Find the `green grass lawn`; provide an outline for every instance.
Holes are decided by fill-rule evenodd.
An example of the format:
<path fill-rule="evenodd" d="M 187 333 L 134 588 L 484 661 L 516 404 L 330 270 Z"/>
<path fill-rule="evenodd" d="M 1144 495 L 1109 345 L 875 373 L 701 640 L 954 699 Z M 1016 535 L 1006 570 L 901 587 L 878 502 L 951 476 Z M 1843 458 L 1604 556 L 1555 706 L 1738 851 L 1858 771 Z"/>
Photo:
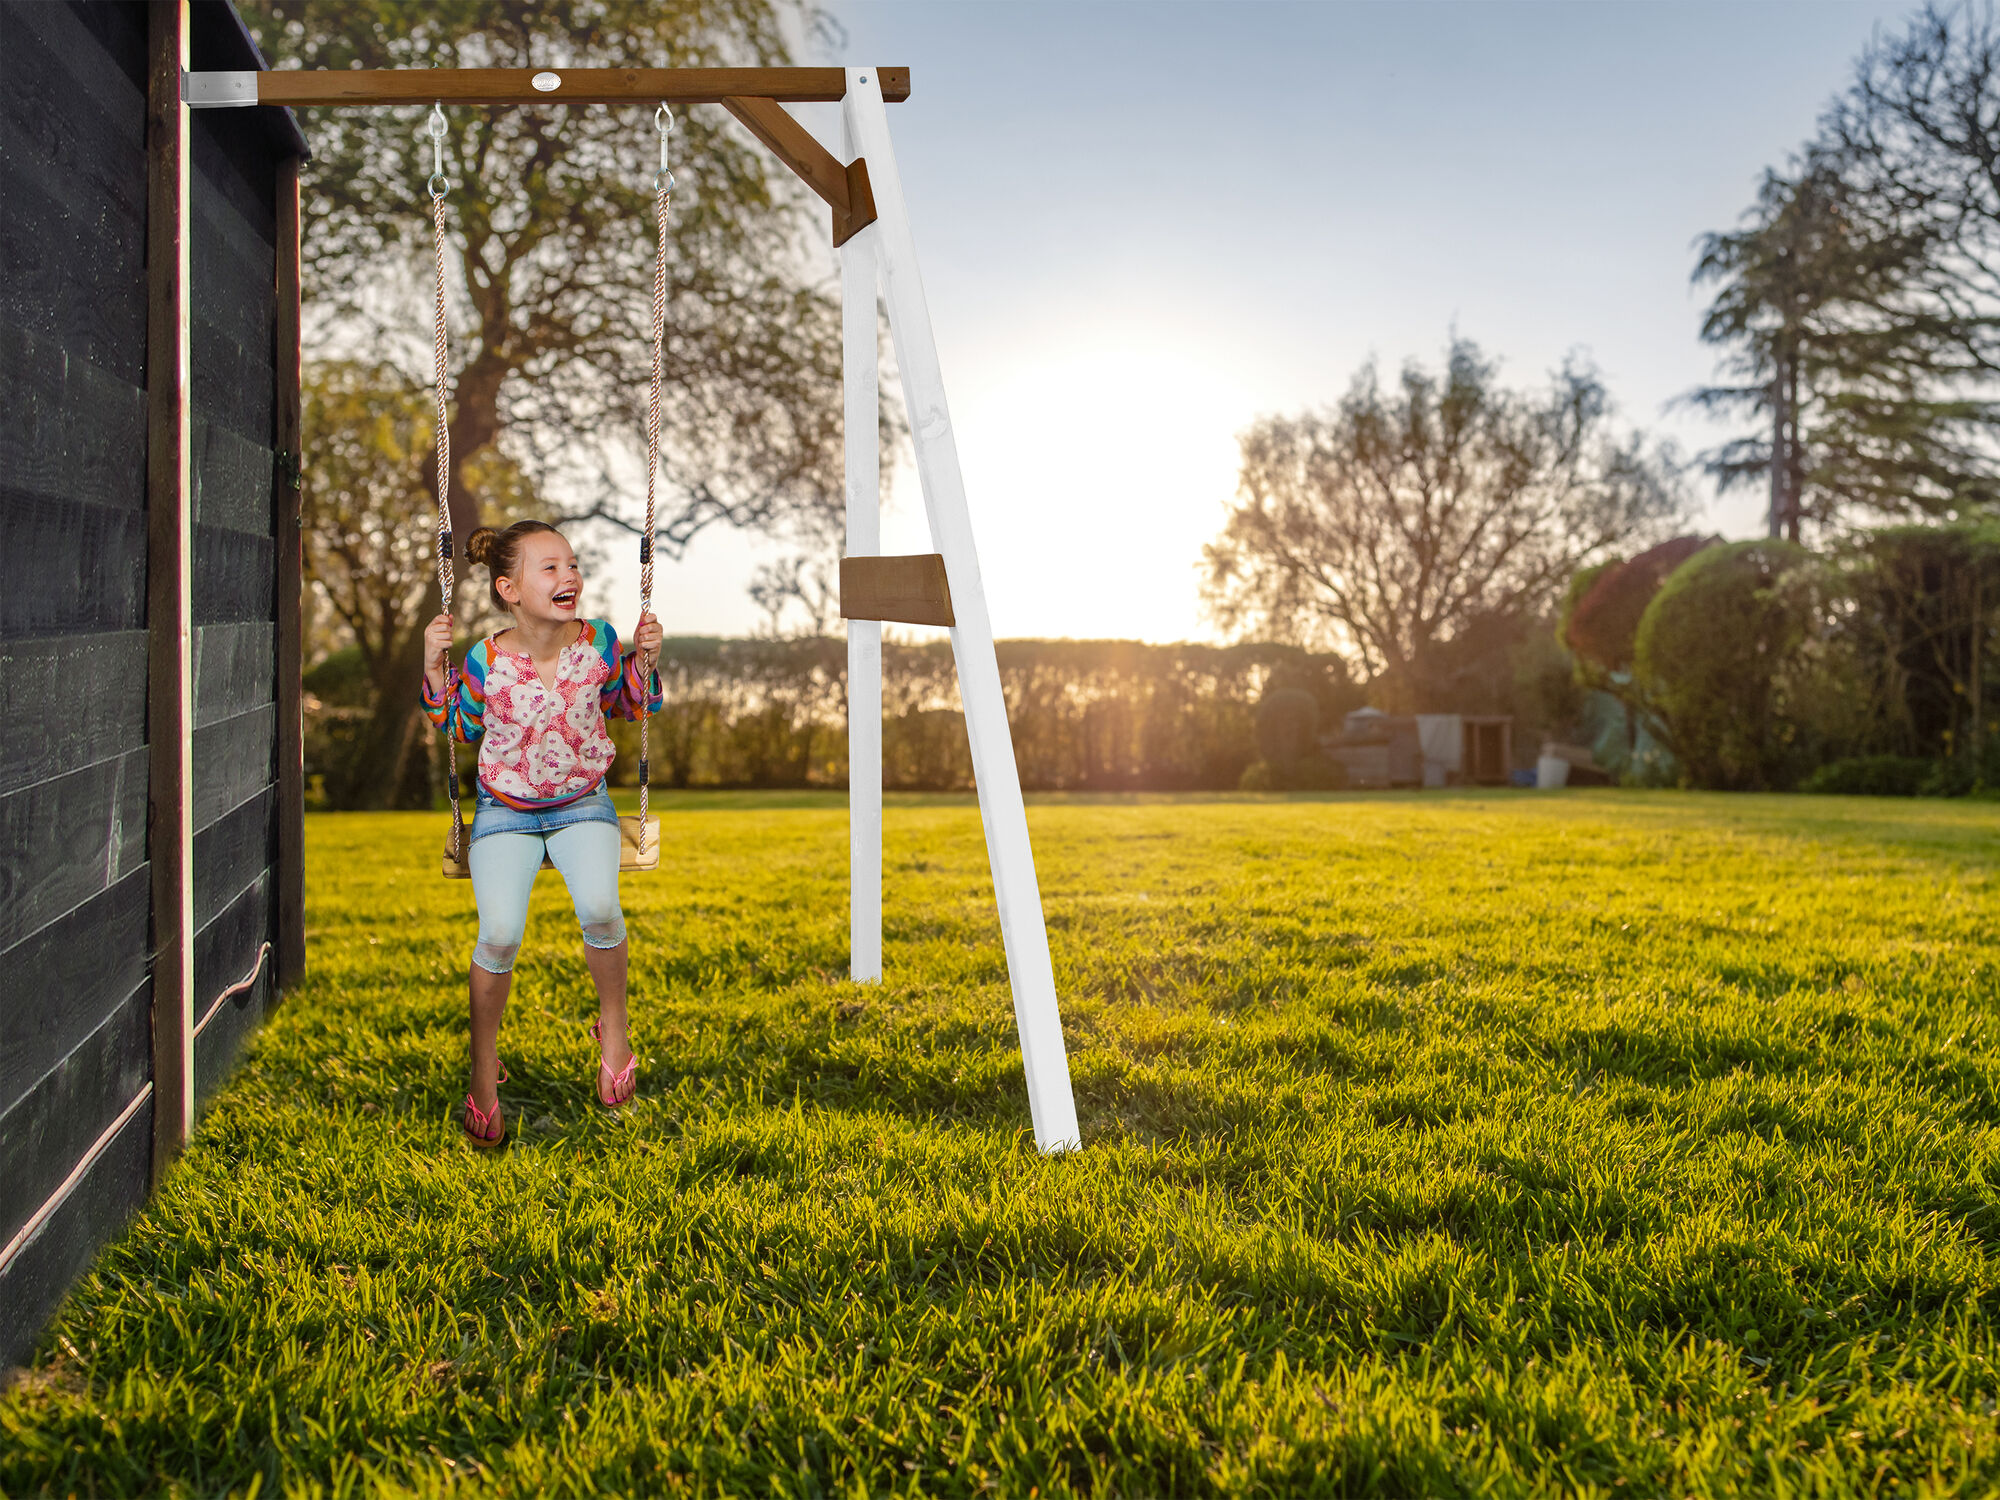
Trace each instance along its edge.
<path fill-rule="evenodd" d="M 512 1145 L 487 1156 L 458 1139 L 472 892 L 436 876 L 443 817 L 330 815 L 308 822 L 309 978 L 277 1013 L 153 1206 L 84 1278 L 0 1408 L 0 1492 L 663 1494 L 1992 1494 L 2000 1484 L 2000 1064 L 2000 806 L 1638 793 L 1040 800 L 1030 808 L 1086 1150 L 1046 1160 L 1034 1152 L 976 809 L 954 798 L 891 800 L 883 986 L 845 983 L 845 813 L 837 798 L 666 798 L 662 871 L 625 880 L 643 1104 L 613 1118 L 593 1106 L 589 987 L 560 879 L 542 878 L 503 1041 Z"/>

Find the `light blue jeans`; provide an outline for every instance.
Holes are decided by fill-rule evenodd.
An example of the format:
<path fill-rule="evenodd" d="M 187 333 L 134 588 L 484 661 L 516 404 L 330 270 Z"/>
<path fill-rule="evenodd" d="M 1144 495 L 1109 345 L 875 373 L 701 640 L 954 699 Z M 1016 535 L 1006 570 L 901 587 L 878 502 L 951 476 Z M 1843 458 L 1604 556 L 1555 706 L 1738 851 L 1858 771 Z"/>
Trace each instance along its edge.
<path fill-rule="evenodd" d="M 585 942 L 595 949 L 617 948 L 627 937 L 617 891 L 622 838 L 607 794 L 599 791 L 579 804 L 548 814 L 521 813 L 480 796 L 467 858 L 478 907 L 479 933 L 472 961 L 492 974 L 511 973 L 525 931 L 530 894 L 545 852 L 568 886 Z M 534 826 L 541 818 L 560 826 L 537 832 Z M 589 805 L 602 797 L 603 813 Z"/>

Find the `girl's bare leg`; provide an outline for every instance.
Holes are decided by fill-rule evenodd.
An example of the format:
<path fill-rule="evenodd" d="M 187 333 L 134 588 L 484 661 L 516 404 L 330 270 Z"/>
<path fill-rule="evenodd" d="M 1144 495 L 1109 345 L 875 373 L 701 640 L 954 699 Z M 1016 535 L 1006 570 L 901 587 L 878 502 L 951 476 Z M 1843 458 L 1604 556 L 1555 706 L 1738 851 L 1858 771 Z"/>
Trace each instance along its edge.
<path fill-rule="evenodd" d="M 498 1070 L 497 1037 L 511 985 L 511 973 L 494 974 L 474 962 L 469 969 L 471 1056 L 471 1092 L 474 1102 L 484 1111 L 496 1107 Z M 621 1020 L 623 1015 L 621 986 Z"/>
<path fill-rule="evenodd" d="M 599 1028 L 602 1059 L 615 1076 L 631 1059 L 628 1028 L 627 993 L 629 947 L 618 902 L 619 834 L 615 825 L 590 821 L 548 835 L 547 852 L 568 885 L 585 942 L 585 958 L 599 998 L 600 1014 Z M 630 1096 L 630 1085 L 617 1096 L 619 1101 Z"/>
<path fill-rule="evenodd" d="M 615 1075 L 632 1056 L 629 1043 L 627 1001 L 628 941 L 621 941 L 613 948 L 601 948 L 585 945 L 586 961 L 597 990 L 600 1004 L 601 1057 Z"/>

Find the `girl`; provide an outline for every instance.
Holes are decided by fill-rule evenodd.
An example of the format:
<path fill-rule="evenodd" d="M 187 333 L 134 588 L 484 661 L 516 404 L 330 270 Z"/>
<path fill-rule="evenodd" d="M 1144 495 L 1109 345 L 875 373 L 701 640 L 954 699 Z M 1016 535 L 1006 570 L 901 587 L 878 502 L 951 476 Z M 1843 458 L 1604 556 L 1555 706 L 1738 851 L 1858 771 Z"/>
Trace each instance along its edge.
<path fill-rule="evenodd" d="M 591 1034 L 601 1047 L 596 1096 L 606 1108 L 618 1108 L 634 1096 L 636 1062 L 629 1045 L 626 1005 L 627 945 L 617 891 L 621 836 L 604 778 L 615 754 L 603 722 L 606 712 L 633 720 L 646 696 L 654 713 L 663 701 L 654 667 L 663 632 L 651 612 L 642 615 L 629 653 L 606 621 L 577 618 L 581 579 L 573 551 L 553 526 L 522 520 L 499 532 L 482 526 L 467 539 L 468 558 L 491 569 L 490 597 L 514 623 L 469 650 L 456 695 L 447 703 L 446 661 L 453 630 L 448 611 L 427 626 L 423 703 L 431 722 L 465 743 L 479 743 L 477 799 L 468 855 L 480 926 L 470 965 L 471 1082 L 461 1125 L 476 1146 L 497 1147 L 506 1136 L 498 1105 L 497 1035 L 525 925 L 530 891 L 545 853 L 563 877 L 573 899 L 601 1009 Z"/>

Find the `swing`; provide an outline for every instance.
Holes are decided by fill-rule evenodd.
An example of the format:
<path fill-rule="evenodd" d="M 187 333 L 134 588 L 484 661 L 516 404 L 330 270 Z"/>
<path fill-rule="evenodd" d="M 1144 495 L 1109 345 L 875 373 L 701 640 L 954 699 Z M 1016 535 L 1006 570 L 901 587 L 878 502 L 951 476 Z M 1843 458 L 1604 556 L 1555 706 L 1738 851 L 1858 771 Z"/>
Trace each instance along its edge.
<path fill-rule="evenodd" d="M 831 236 L 840 264 L 847 537 L 842 567 L 842 613 L 848 620 L 850 975 L 861 983 L 882 979 L 881 620 L 949 624 L 1037 1146 L 1046 1153 L 1076 1149 L 1080 1141 L 1054 974 L 1017 765 L 953 427 L 885 106 L 910 97 L 909 69 L 859 65 L 840 68 L 310 69 L 182 73 L 183 109 L 266 106 L 379 107 L 446 98 L 469 105 L 714 103 L 727 111 L 832 209 Z M 916 471 L 936 552 L 911 559 L 880 556 L 878 296 L 886 311 L 911 426 Z M 442 144 L 435 149 L 432 188 L 437 249 L 439 430 L 444 435 Z M 844 143 L 837 157 L 791 116 L 787 104 L 838 103 Z M 657 861 L 658 831 L 645 819 L 627 833 L 628 869 Z M 165 152 L 153 177 L 162 204 L 184 203 L 170 188 L 185 183 L 186 163 Z M 440 579 L 449 604 L 451 550 L 441 462 L 439 508 Z M 647 534 L 641 541 L 642 587 L 649 592 L 656 463 L 649 465 Z M 664 328 L 663 275 L 656 273 L 654 394 L 657 407 Z M 452 838 L 445 864 L 462 864 L 465 841 L 454 776 Z M 168 275 L 152 301 L 156 317 L 182 284 Z M 190 1054 L 181 1058 L 179 1098 L 193 1099 Z M 166 213 L 161 222 L 182 233 L 184 207 Z M 643 720 L 641 818 L 647 805 Z M 658 193 L 663 262 L 666 196 Z M 189 409 L 181 404 L 178 429 L 185 444 Z"/>
<path fill-rule="evenodd" d="M 449 444 L 445 390 L 447 370 L 444 198 L 450 184 L 443 171 L 443 146 L 446 124 L 439 102 L 430 118 L 434 170 L 427 184 L 432 203 L 435 275 L 434 324 L 434 379 L 437 445 L 436 471 L 438 576 L 445 609 L 450 611 L 454 595 L 453 540 L 447 503 Z M 674 179 L 669 167 L 669 137 L 675 121 L 671 110 L 662 102 L 655 115 L 661 164 L 653 179 L 656 204 L 657 246 L 652 305 L 652 361 L 647 428 L 648 450 L 645 529 L 640 542 L 642 618 L 649 611 L 652 586 L 662 380 L 668 211 Z M 620 815 L 620 873 L 658 869 L 661 820 L 648 814 L 650 690 L 642 690 L 640 701 L 640 804 L 638 816 Z M 450 839 L 443 852 L 442 875 L 449 879 L 470 879 L 469 843 L 461 809 L 456 761 L 448 716 L 443 731 L 452 822 Z M 454 704 L 459 690 L 459 674 L 447 651 L 445 703 Z M 542 869 L 555 868 L 545 852 Z"/>

